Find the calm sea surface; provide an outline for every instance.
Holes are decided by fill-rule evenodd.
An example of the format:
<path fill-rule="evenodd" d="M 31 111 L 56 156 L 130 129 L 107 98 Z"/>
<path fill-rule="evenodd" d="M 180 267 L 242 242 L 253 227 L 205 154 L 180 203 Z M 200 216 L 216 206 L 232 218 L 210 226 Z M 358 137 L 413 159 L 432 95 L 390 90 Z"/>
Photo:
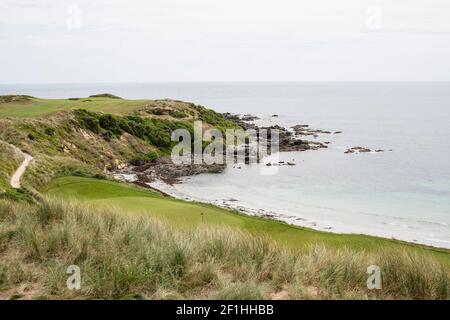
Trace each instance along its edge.
<path fill-rule="evenodd" d="M 106 92 L 129 98 L 168 98 L 186 100 L 204 105 L 221 112 L 250 113 L 261 117 L 263 122 L 285 125 L 306 124 L 319 129 L 344 132 L 337 135 L 321 135 L 318 140 L 331 142 L 329 149 L 324 150 L 281 154 L 282 159 L 295 161 L 298 165 L 281 167 L 275 175 L 261 175 L 259 165 L 244 166 L 240 169 L 229 167 L 223 174 L 198 176 L 186 178 L 184 183 L 176 186 L 177 190 L 195 199 L 214 202 L 235 198 L 238 204 L 251 209 L 263 209 L 277 213 L 283 220 L 324 230 L 370 234 L 396 238 L 450 248 L 450 83 L 146 83 L 131 84 L 0 85 L 0 94 L 16 93 L 44 97 L 77 97 Z M 373 149 L 393 150 L 391 152 L 363 154 L 343 154 L 351 146 L 366 146 Z M 270 118 L 271 114 L 279 114 L 278 118 Z"/>

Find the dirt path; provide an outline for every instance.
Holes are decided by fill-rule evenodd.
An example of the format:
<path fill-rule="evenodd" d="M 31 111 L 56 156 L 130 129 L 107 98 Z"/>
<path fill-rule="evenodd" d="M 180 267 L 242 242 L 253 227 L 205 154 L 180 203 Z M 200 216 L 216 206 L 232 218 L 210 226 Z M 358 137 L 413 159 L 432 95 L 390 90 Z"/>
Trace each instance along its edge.
<path fill-rule="evenodd" d="M 25 153 L 15 146 L 10 144 L 9 144 L 17 153 L 22 155 L 24 158 L 23 162 L 21 164 L 14 174 L 12 176 L 10 182 L 11 186 L 16 189 L 21 187 L 21 185 L 20 180 L 26 169 L 33 160 L 34 158 L 30 155 L 26 153 Z"/>

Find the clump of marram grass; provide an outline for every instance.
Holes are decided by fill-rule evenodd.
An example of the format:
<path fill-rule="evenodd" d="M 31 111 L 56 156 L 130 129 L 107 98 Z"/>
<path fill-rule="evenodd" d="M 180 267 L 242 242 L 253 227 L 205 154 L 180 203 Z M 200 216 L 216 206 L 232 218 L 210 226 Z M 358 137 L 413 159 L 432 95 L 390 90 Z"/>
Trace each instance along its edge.
<path fill-rule="evenodd" d="M 241 282 L 237 282 L 223 288 L 219 291 L 215 298 L 221 300 L 260 300 L 264 298 L 259 285 L 254 282 L 243 283 Z"/>
<path fill-rule="evenodd" d="M 375 261 L 383 271 L 383 281 L 386 292 L 394 295 L 406 296 L 415 299 L 445 299 L 450 297 L 449 286 L 449 279 L 448 270 L 429 255 L 419 254 L 417 252 L 407 251 L 400 252 L 389 251 L 378 254 Z"/>
<path fill-rule="evenodd" d="M 182 299 L 186 298 L 227 299 L 303 299 L 342 298 L 443 299 L 448 298 L 449 278 L 448 270 L 431 256 L 403 249 L 367 253 L 344 248 L 337 249 L 318 244 L 301 251 L 286 248 L 265 237 L 257 237 L 235 229 L 204 225 L 189 231 L 176 229 L 158 220 L 145 216 L 132 216 L 123 214 L 114 209 L 104 210 L 71 202 L 47 200 L 37 205 L 23 204 L 2 200 L 0 204 L 0 298 L 123 299 Z M 382 273 L 382 290 L 369 291 L 366 286 L 367 267 L 373 264 L 380 266 Z M 68 290 L 66 283 L 67 277 L 66 270 L 69 265 L 80 266 L 82 281 L 80 290 Z"/>

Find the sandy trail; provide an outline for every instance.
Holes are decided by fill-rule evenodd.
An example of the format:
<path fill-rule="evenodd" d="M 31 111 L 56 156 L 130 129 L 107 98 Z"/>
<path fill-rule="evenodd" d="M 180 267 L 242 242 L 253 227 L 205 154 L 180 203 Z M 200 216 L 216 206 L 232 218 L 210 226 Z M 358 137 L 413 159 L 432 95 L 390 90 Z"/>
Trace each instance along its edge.
<path fill-rule="evenodd" d="M 23 162 L 21 164 L 14 174 L 13 174 L 11 178 L 10 183 L 12 187 L 17 189 L 21 187 L 21 185 L 20 181 L 25 171 L 34 158 L 30 155 L 26 153 L 25 153 L 15 146 L 10 144 L 9 144 L 17 153 L 22 155 L 24 158 Z"/>

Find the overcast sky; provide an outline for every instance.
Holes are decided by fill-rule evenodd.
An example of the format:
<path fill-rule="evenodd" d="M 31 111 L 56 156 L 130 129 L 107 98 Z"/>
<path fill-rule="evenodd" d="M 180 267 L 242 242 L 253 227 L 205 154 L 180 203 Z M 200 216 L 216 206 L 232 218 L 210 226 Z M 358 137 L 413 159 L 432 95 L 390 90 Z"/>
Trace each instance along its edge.
<path fill-rule="evenodd" d="M 404 80 L 427 81 L 450 81 L 450 0 L 176 0 L 0 0 L 0 83 L 188 81 L 400 81 Z"/>

